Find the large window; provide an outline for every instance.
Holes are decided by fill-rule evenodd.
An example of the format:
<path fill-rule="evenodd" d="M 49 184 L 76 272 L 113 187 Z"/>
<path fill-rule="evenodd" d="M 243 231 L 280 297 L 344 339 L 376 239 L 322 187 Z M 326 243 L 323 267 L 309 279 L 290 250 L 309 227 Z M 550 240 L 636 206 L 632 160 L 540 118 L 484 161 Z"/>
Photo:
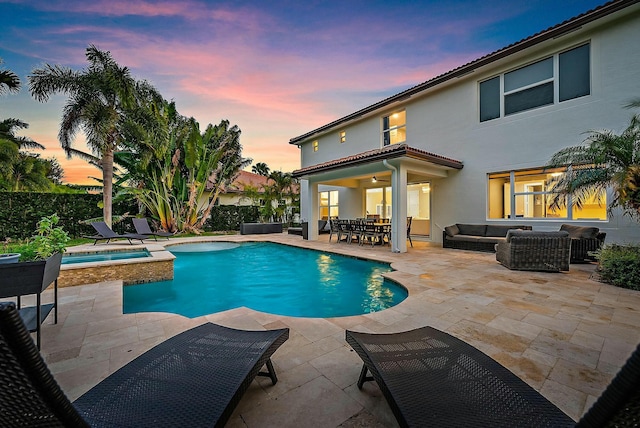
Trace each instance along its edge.
<path fill-rule="evenodd" d="M 550 184 L 556 175 L 565 173 L 566 169 L 549 170 L 537 169 L 493 173 L 488 175 L 488 218 L 492 219 L 535 218 L 539 219 L 548 218 L 557 218 L 577 220 L 606 220 L 606 195 L 600 195 L 600 203 L 595 195 L 585 202 L 580 208 L 572 205 L 572 200 L 567 200 L 565 206 L 560 209 L 553 209 L 550 204 L 554 195 L 549 192 Z"/>
<path fill-rule="evenodd" d="M 406 141 L 406 112 L 404 111 L 395 112 L 388 116 L 383 117 L 382 123 L 383 141 L 383 146 L 402 143 Z"/>
<path fill-rule="evenodd" d="M 326 191 L 324 192 L 320 192 L 320 202 L 319 207 L 320 211 L 319 213 L 320 219 L 327 219 L 339 216 L 339 191 Z"/>
<path fill-rule="evenodd" d="M 590 45 L 586 44 L 579 47 L 558 54 L 479 83 L 480 104 L 480 122 L 486 121 L 528 110 L 584 96 L 590 94 Z"/>

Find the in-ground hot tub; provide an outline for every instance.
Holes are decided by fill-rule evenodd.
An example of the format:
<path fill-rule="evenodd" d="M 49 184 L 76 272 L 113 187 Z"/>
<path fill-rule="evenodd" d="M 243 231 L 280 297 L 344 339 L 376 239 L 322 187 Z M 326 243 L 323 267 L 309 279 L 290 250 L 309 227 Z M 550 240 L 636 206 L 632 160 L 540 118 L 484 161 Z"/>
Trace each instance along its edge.
<path fill-rule="evenodd" d="M 85 248 L 71 249 L 65 255 L 58 280 L 59 287 L 71 286 L 96 283 L 105 281 L 122 280 L 125 285 L 168 280 L 173 279 L 173 261 L 176 257 L 162 247 L 149 245 L 145 247 L 118 249 L 89 249 Z"/>

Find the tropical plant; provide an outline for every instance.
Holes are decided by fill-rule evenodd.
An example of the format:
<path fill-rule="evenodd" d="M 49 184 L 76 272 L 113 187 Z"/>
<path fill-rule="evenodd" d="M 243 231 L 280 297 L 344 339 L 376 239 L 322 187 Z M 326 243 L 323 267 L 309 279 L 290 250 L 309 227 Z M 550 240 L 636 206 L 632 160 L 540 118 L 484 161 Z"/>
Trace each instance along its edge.
<path fill-rule="evenodd" d="M 222 189 L 230 184 L 237 175 L 251 160 L 242 158 L 241 153 L 242 148 L 239 142 L 240 131 L 237 126 L 229 126 L 229 121 L 223 120 L 217 125 L 208 125 L 204 132 L 200 132 L 199 123 L 192 118 L 188 119 L 178 114 L 173 103 L 151 99 L 146 108 L 136 111 L 135 120 L 127 122 L 126 131 L 129 150 L 116 153 L 116 161 L 127 171 L 121 178 L 131 184 L 130 189 L 160 224 L 162 229 L 173 232 L 200 233 Z"/>
<path fill-rule="evenodd" d="M 256 174 L 268 177 L 270 173 L 270 169 L 267 164 L 263 162 L 259 162 L 252 166 L 252 172 Z"/>
<path fill-rule="evenodd" d="M 124 145 L 122 129 L 128 113 L 139 103 L 140 93 L 144 99 L 155 90 L 148 83 L 135 81 L 128 68 L 119 66 L 108 51 L 101 51 L 92 44 L 86 50 L 86 55 L 89 65 L 85 70 L 75 71 L 67 67 L 47 64 L 43 67 L 34 69 L 29 77 L 30 94 L 38 101 L 47 102 L 53 94 L 61 93 L 68 96 L 63 112 L 58 138 L 62 147 L 69 157 L 78 156 L 102 169 L 103 201 L 104 221 L 111 226 L 112 220 L 113 171 L 114 152 Z M 76 135 L 81 129 L 86 136 L 86 142 L 93 154 L 85 153 L 72 147 Z"/>
<path fill-rule="evenodd" d="M 5 245 L 5 251 L 9 250 L 12 252 L 20 253 L 20 262 L 31 261 L 44 260 L 56 253 L 64 253 L 70 238 L 67 232 L 61 227 L 57 225 L 60 219 L 56 213 L 43 217 L 37 222 L 36 233 L 31 239 L 24 241 Z"/>
<path fill-rule="evenodd" d="M 590 198 L 596 198 L 599 204 L 608 187 L 612 189 L 614 197 L 610 202 L 608 208 L 611 215 L 614 208 L 620 208 L 624 213 L 640 220 L 640 116 L 636 114 L 631 117 L 629 125 L 622 133 L 618 134 L 610 130 L 590 131 L 583 145 L 562 149 L 554 154 L 545 168 L 550 169 L 567 167 L 566 172 L 552 180 L 550 190 L 555 195 L 551 202 L 551 208 L 557 208 L 564 206 L 569 194 L 573 204 L 580 208 Z M 634 108 L 640 106 L 640 102 L 635 101 L 629 105 Z"/>

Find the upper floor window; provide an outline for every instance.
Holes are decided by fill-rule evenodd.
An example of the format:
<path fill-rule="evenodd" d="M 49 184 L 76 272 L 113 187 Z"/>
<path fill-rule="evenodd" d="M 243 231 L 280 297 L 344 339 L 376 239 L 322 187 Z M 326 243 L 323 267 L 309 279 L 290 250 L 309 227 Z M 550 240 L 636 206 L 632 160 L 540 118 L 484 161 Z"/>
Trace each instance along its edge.
<path fill-rule="evenodd" d="M 382 123 L 383 135 L 383 146 L 402 143 L 406 141 L 406 113 L 403 109 L 403 111 L 394 112 L 394 113 L 388 116 L 383 117 Z"/>
<path fill-rule="evenodd" d="M 340 143 L 345 143 L 346 141 L 346 131 L 340 131 L 339 134 L 339 139 Z"/>
<path fill-rule="evenodd" d="M 579 220 L 606 220 L 606 194 L 592 195 L 584 200 L 584 203 L 579 206 L 573 204 L 570 195 L 562 208 L 554 208 L 550 205 L 555 194 L 550 192 L 551 184 L 555 177 L 566 173 L 567 169 L 546 170 L 539 168 L 488 174 L 488 219 L 497 219 L 531 218 L 536 219 L 549 218 Z"/>
<path fill-rule="evenodd" d="M 313 151 L 315 152 L 319 151 L 318 150 L 319 145 L 317 140 L 315 141 L 313 141 Z"/>
<path fill-rule="evenodd" d="M 590 45 L 586 44 L 558 54 L 485 81 L 479 83 L 480 101 L 480 121 L 482 122 L 539 107 L 569 100 L 590 94 Z"/>

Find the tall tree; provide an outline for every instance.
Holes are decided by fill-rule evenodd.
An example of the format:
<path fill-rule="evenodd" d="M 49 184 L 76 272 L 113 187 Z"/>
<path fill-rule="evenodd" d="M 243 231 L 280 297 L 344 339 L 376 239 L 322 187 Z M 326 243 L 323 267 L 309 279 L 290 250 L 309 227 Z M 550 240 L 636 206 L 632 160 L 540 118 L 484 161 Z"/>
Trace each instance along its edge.
<path fill-rule="evenodd" d="M 268 177 L 270 173 L 270 169 L 266 163 L 262 162 L 259 162 L 252 166 L 252 172 L 256 174 Z"/>
<path fill-rule="evenodd" d="M 122 127 L 128 111 L 137 104 L 140 86 L 149 91 L 155 91 L 145 82 L 138 82 L 132 77 L 129 68 L 119 66 L 108 51 L 101 51 L 92 44 L 86 49 L 86 58 L 90 65 L 84 70 L 76 71 L 64 66 L 47 64 L 40 68 L 35 68 L 29 78 L 29 86 L 31 95 L 40 102 L 47 102 L 53 94 L 61 93 L 68 97 L 64 107 L 58 137 L 61 145 L 69 157 L 78 156 L 98 166 L 102 171 L 103 199 L 103 220 L 110 225 L 112 221 L 113 167 L 114 152 L 124 145 Z M 79 130 L 84 131 L 87 145 L 93 153 L 89 154 L 73 148 L 73 143 L 76 135 Z"/>
<path fill-rule="evenodd" d="M 610 213 L 615 208 L 619 208 L 636 219 L 640 219 L 640 116 L 636 114 L 631 117 L 628 127 L 620 135 L 610 130 L 590 132 L 583 145 L 562 149 L 554 154 L 545 168 L 549 169 L 567 167 L 567 172 L 552 181 L 550 191 L 555 193 L 551 206 L 557 208 L 566 205 L 567 196 L 571 195 L 573 204 L 580 207 L 590 198 L 603 196 L 610 187 L 614 196 L 608 207 Z M 640 100 L 635 100 L 628 107 L 640 107 Z"/>

